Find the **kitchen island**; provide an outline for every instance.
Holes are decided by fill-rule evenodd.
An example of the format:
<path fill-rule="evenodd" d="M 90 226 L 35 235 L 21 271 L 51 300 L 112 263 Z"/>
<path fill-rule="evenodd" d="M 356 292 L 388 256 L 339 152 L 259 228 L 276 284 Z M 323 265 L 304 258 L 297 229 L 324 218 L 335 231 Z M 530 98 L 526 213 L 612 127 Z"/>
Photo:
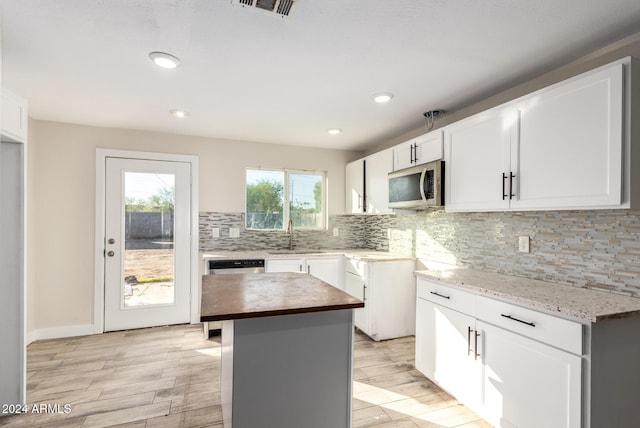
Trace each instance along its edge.
<path fill-rule="evenodd" d="M 353 309 L 365 306 L 362 302 L 310 275 L 302 273 L 263 273 L 254 274 L 205 275 L 202 280 L 201 322 L 222 321 L 221 394 L 224 426 L 237 428 L 263 426 L 292 427 L 351 427 L 351 397 L 353 350 Z"/>

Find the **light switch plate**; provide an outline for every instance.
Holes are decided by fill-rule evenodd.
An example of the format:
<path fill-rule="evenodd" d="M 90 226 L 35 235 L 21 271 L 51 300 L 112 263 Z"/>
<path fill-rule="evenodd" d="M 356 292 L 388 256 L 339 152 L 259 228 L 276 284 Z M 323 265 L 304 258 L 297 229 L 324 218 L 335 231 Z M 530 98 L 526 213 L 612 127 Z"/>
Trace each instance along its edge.
<path fill-rule="evenodd" d="M 530 245 L 529 236 L 520 236 L 519 239 L 519 252 L 529 253 L 530 251 Z"/>
<path fill-rule="evenodd" d="M 230 228 L 229 231 L 229 236 L 232 238 L 238 238 L 240 234 L 239 233 L 239 228 Z"/>
<path fill-rule="evenodd" d="M 218 228 L 212 228 L 211 231 L 211 237 L 214 238 L 219 238 L 220 234 L 219 231 L 221 230 Z"/>
<path fill-rule="evenodd" d="M 336 227 L 334 227 L 333 230 L 333 235 L 334 237 L 338 237 L 339 235 L 339 229 Z"/>

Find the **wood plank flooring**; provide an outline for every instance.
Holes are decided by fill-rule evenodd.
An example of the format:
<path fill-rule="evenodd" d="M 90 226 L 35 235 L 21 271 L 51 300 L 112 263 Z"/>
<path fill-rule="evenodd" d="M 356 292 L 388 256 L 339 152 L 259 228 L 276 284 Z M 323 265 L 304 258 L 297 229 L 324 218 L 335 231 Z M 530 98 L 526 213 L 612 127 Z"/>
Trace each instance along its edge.
<path fill-rule="evenodd" d="M 220 400 L 220 338 L 203 339 L 201 325 L 183 325 L 108 333 L 100 335 L 42 341 L 29 345 L 27 352 L 27 387 L 28 413 L 0 417 L 0 427 L 128 427 L 132 428 L 191 427 L 223 427 Z M 353 419 L 353 427 L 436 428 L 443 427 L 486 428 L 491 427 L 424 377 L 414 367 L 414 338 L 410 337 L 375 343 L 358 332 L 355 341 Z"/>

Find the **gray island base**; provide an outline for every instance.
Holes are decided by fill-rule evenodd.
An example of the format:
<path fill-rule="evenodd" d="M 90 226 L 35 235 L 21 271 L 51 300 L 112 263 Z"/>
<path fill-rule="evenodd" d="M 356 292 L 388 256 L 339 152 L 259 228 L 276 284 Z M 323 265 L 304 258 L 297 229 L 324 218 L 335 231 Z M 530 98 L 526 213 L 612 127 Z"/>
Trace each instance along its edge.
<path fill-rule="evenodd" d="M 248 274 L 209 276 L 203 277 L 202 321 L 222 320 L 221 394 L 224 428 L 244 428 L 262 427 L 299 428 L 351 427 L 352 376 L 353 364 L 353 308 L 362 307 L 362 302 L 307 274 L 278 273 L 274 274 Z M 267 295 L 270 302 L 264 300 Z"/>

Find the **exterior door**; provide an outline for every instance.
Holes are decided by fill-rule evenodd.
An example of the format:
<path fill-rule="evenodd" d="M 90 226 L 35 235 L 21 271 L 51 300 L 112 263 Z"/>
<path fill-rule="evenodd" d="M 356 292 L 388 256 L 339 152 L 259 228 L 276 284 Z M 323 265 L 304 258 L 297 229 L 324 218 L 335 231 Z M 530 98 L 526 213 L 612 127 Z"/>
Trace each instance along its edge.
<path fill-rule="evenodd" d="M 106 162 L 105 179 L 105 300 L 105 331 L 119 330 L 190 322 L 190 208 L 191 204 L 190 173 L 190 164 L 183 162 L 115 158 L 107 157 Z"/>

